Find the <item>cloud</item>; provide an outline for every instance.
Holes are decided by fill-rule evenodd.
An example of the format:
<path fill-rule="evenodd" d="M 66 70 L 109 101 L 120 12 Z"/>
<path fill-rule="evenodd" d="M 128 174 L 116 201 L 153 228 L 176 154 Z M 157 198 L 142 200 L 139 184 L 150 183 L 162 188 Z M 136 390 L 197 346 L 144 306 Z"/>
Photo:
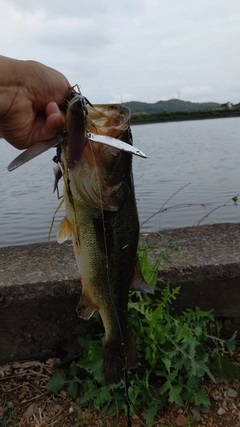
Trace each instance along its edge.
<path fill-rule="evenodd" d="M 69 1 L 61 0 L 56 1 L 42 0 L 40 2 L 37 0 L 2 0 L 1 3 L 10 5 L 15 10 L 17 10 L 23 14 L 27 13 L 36 14 L 39 10 L 44 11 L 46 15 L 54 17 L 63 16 L 66 20 L 72 16 L 76 16 L 78 12 L 80 17 L 88 17 L 92 15 L 97 16 L 106 13 L 107 6 L 107 2 L 103 0 L 100 2 L 97 0 L 82 0 L 78 2 L 75 0 L 67 0 Z"/>
<path fill-rule="evenodd" d="M 239 43 L 240 35 L 240 17 L 239 0 L 204 0 L 200 2 L 169 0 L 123 0 L 116 2 L 109 0 L 63 0 L 53 1 L 41 0 L 0 0 L 1 54 L 22 59 L 34 59 L 58 69 L 65 74 L 72 84 L 79 83 L 86 96 L 93 102 L 108 102 L 115 99 L 128 98 L 144 101 L 175 98 L 181 91 L 181 98 L 188 97 L 194 100 L 210 100 L 220 102 L 229 101 L 238 102 L 240 97 L 238 86 L 240 67 Z"/>
<path fill-rule="evenodd" d="M 207 86 L 193 87 L 186 86 L 179 90 L 179 92 L 180 98 L 184 100 L 196 101 L 196 100 L 200 102 L 208 101 L 213 98 L 214 91 L 212 87 Z"/>
<path fill-rule="evenodd" d="M 111 103 L 123 103 L 136 100 L 136 96 L 134 94 L 125 92 L 121 92 L 123 93 L 113 93 L 111 94 L 112 98 L 110 98 L 108 102 Z"/>

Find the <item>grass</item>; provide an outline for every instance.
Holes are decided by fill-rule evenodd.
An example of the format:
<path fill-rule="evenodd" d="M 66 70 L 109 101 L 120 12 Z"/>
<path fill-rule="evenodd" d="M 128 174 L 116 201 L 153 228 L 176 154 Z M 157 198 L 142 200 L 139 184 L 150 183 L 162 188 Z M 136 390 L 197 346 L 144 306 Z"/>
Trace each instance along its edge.
<path fill-rule="evenodd" d="M 82 406 L 89 405 L 99 412 L 104 420 L 112 412 L 118 418 L 123 410 L 129 414 L 129 427 L 131 423 L 130 418 L 133 413 L 139 415 L 148 426 L 152 426 L 156 415 L 166 403 L 171 402 L 182 406 L 187 402 L 191 402 L 195 405 L 209 406 L 210 402 L 207 394 L 202 385 L 202 377 L 207 376 L 215 382 L 215 372 L 212 371 L 211 366 L 217 367 L 223 348 L 227 347 L 229 351 L 233 351 L 235 344 L 235 336 L 230 340 L 225 342 L 218 337 L 212 337 L 209 333 L 208 326 L 209 322 L 214 322 L 213 312 L 209 311 L 203 311 L 199 308 L 189 309 L 178 315 L 173 315 L 171 307 L 173 302 L 178 296 L 180 288 L 171 288 L 167 283 L 159 298 L 153 297 L 149 298 L 138 292 L 131 293 L 129 300 L 129 319 L 136 341 L 139 357 L 138 369 L 128 372 L 126 381 L 116 385 L 106 386 L 102 368 L 104 335 L 99 316 L 95 316 L 95 332 L 78 338 L 82 352 L 81 356 L 71 362 L 67 371 L 58 369 L 46 387 L 57 394 L 64 387 L 70 396 L 79 400 Z M 149 245 L 140 246 L 138 251 L 141 267 L 145 278 L 154 289 L 158 290 L 157 281 L 159 269 L 169 263 L 165 254 L 167 249 L 174 249 L 172 242 L 165 242 L 165 246 L 158 257 L 149 259 Z"/>

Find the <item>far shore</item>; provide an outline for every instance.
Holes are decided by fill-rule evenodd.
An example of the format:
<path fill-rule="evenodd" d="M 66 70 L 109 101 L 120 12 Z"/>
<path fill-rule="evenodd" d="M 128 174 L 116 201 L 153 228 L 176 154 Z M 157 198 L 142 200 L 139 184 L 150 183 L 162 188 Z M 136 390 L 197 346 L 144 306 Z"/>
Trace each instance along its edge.
<path fill-rule="evenodd" d="M 240 109 L 235 111 L 227 110 L 219 110 L 187 112 L 163 112 L 151 114 L 143 113 L 133 113 L 130 122 L 131 125 L 138 124 L 161 123 L 162 122 L 171 122 L 182 121 L 197 120 L 214 119 L 221 118 L 240 117 Z"/>

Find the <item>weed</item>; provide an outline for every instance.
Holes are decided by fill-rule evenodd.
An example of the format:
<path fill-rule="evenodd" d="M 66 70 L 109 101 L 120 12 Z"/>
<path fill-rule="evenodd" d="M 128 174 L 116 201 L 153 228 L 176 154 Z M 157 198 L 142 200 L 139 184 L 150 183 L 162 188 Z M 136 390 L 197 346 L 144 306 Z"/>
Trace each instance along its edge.
<path fill-rule="evenodd" d="M 165 255 L 166 249 L 173 248 L 172 242 L 166 242 L 165 248 L 156 260 L 153 254 L 149 262 L 149 244 L 139 248 L 138 254 L 144 276 L 160 297 L 147 298 L 139 292 L 132 293 L 129 303 L 129 319 L 136 341 L 139 357 L 138 370 L 129 372 L 129 379 L 128 396 L 130 400 L 132 413 L 141 414 L 148 426 L 152 426 L 156 413 L 168 402 L 174 402 L 181 406 L 186 402 L 192 402 L 196 405 L 209 405 L 209 399 L 201 384 L 202 378 L 206 375 L 214 381 L 214 376 L 209 367 L 211 363 L 219 357 L 223 341 L 216 337 L 213 337 L 214 346 L 211 350 L 206 344 L 209 339 L 208 323 L 214 321 L 212 312 L 199 309 L 188 309 L 180 315 L 172 315 L 171 305 L 179 293 L 179 288 L 170 288 L 169 284 L 161 291 L 156 288 L 158 272 L 164 263 L 170 263 Z M 61 370 L 57 371 L 49 382 L 47 388 L 57 394 L 64 386 L 73 398 L 79 397 L 81 405 L 92 405 L 105 417 L 110 413 L 119 414 L 126 406 L 125 386 L 123 382 L 116 385 L 106 386 L 102 369 L 103 351 L 103 332 L 101 336 L 79 336 L 79 343 L 82 349 L 82 356 L 71 363 L 67 377 Z M 229 350 L 234 348 L 234 338 L 227 343 Z M 96 315 L 96 322 L 100 321 Z"/>

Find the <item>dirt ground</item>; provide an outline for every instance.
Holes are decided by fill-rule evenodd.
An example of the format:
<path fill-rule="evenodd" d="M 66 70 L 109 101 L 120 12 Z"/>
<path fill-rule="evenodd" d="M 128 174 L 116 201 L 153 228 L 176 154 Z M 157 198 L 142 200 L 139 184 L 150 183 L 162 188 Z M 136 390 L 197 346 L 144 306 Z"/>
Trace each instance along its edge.
<path fill-rule="evenodd" d="M 123 417 L 117 421 L 113 416 L 103 419 L 100 414 L 90 408 L 80 408 L 80 402 L 70 399 L 63 390 L 57 396 L 51 393 L 44 387 L 53 374 L 57 359 L 49 359 L 44 363 L 37 361 L 14 362 L 0 366 L 0 427 L 76 427 L 85 426 L 102 427 L 127 426 L 127 420 Z M 174 404 L 168 405 L 156 418 L 154 427 L 233 427 L 240 427 L 240 381 L 225 382 L 216 384 L 207 380 L 204 384 L 211 399 L 211 405 L 209 409 L 187 405 L 183 409 Z M 147 425 L 141 419 L 140 414 L 135 414 L 132 418 L 132 427 L 139 427 Z M 236 364 L 240 365 L 240 351 L 235 353 L 234 360 Z"/>

